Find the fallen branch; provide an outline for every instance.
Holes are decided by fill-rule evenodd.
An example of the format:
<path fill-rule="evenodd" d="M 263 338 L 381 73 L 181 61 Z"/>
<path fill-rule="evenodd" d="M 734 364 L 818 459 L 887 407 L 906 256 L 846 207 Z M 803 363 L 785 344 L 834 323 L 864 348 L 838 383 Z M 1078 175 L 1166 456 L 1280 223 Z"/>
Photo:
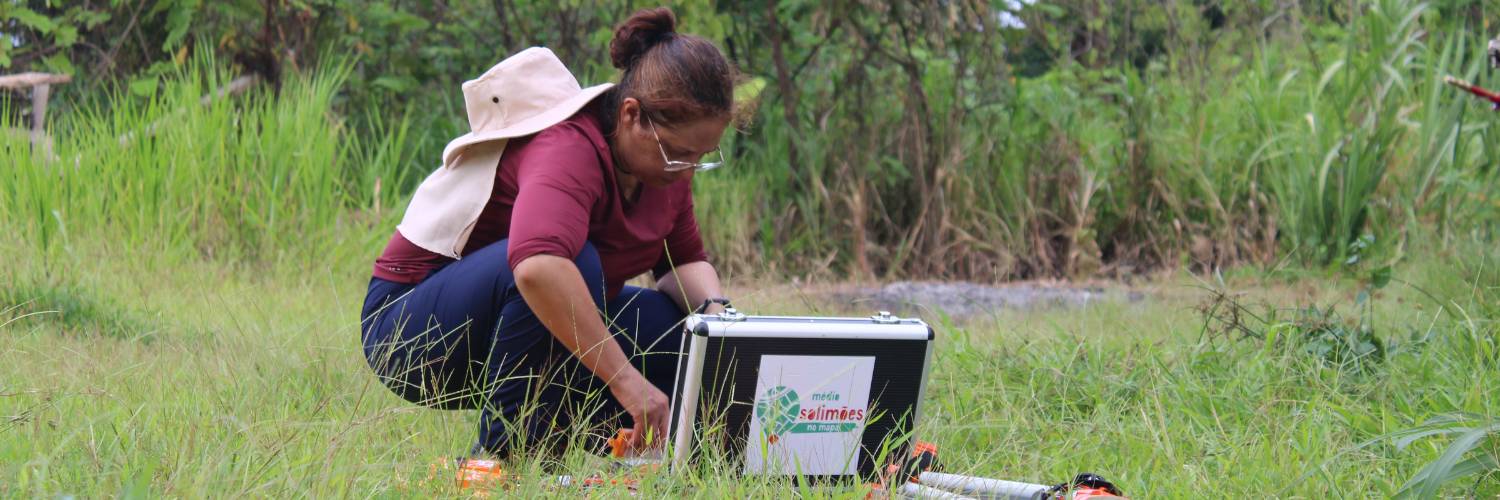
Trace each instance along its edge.
<path fill-rule="evenodd" d="M 256 75 L 245 75 L 231 80 L 228 84 L 213 92 L 202 96 L 199 101 L 201 105 L 206 106 L 218 99 L 244 92 L 262 80 Z M 186 112 L 187 108 L 179 108 L 156 120 L 144 127 L 143 134 L 150 137 L 164 123 Z M 118 141 L 123 145 L 127 144 L 135 138 L 135 132 L 128 132 L 118 137 Z"/>
<path fill-rule="evenodd" d="M 260 81 L 260 76 L 252 74 L 238 77 L 233 80 L 213 94 L 204 95 L 200 100 L 200 104 L 205 105 L 209 104 L 214 100 L 230 95 L 241 93 Z"/>

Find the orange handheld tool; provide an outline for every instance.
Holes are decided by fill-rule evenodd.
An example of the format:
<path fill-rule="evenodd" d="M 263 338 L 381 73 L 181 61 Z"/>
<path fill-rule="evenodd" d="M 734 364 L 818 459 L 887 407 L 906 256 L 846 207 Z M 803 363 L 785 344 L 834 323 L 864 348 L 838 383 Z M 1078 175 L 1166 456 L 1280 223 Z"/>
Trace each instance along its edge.
<path fill-rule="evenodd" d="M 624 458 L 630 450 L 629 446 L 634 433 L 633 429 L 619 429 L 616 434 L 607 441 L 610 448 L 610 456 L 616 458 Z"/>

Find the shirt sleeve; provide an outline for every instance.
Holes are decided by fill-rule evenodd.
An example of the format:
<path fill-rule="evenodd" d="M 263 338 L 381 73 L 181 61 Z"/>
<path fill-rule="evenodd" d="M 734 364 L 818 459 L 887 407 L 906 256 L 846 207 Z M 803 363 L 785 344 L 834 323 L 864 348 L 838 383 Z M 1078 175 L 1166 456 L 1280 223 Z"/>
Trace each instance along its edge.
<path fill-rule="evenodd" d="M 564 127 L 552 127 L 533 138 L 520 152 L 525 155 L 517 162 L 517 189 L 508 236 L 508 264 L 512 270 L 522 261 L 534 255 L 545 254 L 572 259 L 581 251 L 587 238 L 591 209 L 603 194 L 603 174 L 597 153 L 585 136 L 579 131 Z"/>
<path fill-rule="evenodd" d="M 694 213 L 694 207 L 690 187 L 684 185 L 673 227 L 665 241 L 665 251 L 657 264 L 653 267 L 653 275 L 657 280 L 678 266 L 694 262 L 708 261 L 708 256 L 704 247 Z"/>

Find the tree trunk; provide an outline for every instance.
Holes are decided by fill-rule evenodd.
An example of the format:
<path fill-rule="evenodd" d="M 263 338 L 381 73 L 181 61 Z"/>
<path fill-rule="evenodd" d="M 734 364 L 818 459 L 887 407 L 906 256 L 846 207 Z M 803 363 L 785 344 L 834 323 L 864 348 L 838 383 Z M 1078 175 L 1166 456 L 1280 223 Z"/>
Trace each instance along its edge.
<path fill-rule="evenodd" d="M 783 31 L 776 12 L 778 1 L 771 0 L 766 2 L 773 61 L 777 75 L 778 91 L 781 99 L 784 118 L 791 132 L 788 136 L 788 165 L 793 186 L 799 186 L 803 180 L 799 177 L 802 172 L 796 140 L 797 134 L 801 128 L 796 111 L 797 95 L 784 52 Z"/>
<path fill-rule="evenodd" d="M 508 0 L 493 0 L 493 7 L 497 15 L 502 44 L 504 45 L 505 51 L 512 51 L 515 47 L 508 13 L 509 9 Z"/>

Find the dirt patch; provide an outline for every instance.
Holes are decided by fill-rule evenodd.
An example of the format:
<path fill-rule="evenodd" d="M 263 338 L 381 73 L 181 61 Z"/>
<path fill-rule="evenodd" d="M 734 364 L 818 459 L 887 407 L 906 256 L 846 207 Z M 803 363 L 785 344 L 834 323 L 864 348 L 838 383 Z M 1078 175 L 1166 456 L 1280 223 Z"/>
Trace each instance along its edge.
<path fill-rule="evenodd" d="M 1026 310 L 1044 308 L 1079 308 L 1106 301 L 1121 301 L 1136 302 L 1145 298 L 1143 293 L 1134 291 L 1112 290 L 1097 286 L 1024 283 L 996 286 L 959 282 L 896 282 L 877 287 L 854 288 L 838 291 L 834 295 L 841 302 L 857 309 L 886 310 L 901 315 L 919 315 L 940 310 L 955 318 L 964 318 L 988 314 L 1001 309 Z"/>

